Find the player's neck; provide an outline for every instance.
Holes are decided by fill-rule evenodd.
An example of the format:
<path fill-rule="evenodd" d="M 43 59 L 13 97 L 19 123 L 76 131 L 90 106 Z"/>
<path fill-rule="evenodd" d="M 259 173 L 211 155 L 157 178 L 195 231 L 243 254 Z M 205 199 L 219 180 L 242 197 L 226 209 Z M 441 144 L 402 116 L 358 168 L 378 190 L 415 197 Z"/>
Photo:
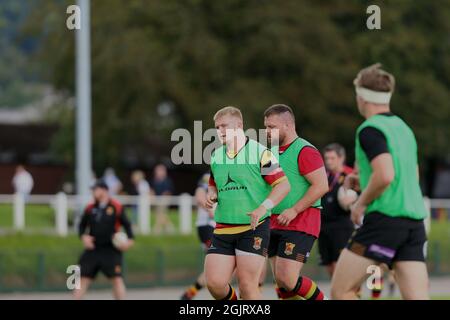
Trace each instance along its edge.
<path fill-rule="evenodd" d="M 246 137 L 244 133 L 240 131 L 238 131 L 235 137 L 226 143 L 227 152 L 236 154 L 245 146 L 246 142 Z"/>
<path fill-rule="evenodd" d="M 281 140 L 281 146 L 285 146 L 290 145 L 293 141 L 297 139 L 298 137 L 297 133 L 294 132 L 294 133 L 286 135 L 285 140 L 284 138 L 282 142 Z"/>
<path fill-rule="evenodd" d="M 103 207 L 105 207 L 109 202 L 109 197 L 105 197 L 107 198 L 103 198 L 98 200 L 98 204 Z"/>
<path fill-rule="evenodd" d="M 379 114 L 390 112 L 390 106 L 388 105 L 371 105 L 370 107 L 366 108 L 365 117 L 367 119 L 368 119 L 373 116 Z"/>
<path fill-rule="evenodd" d="M 338 167 L 334 170 L 330 171 L 334 174 L 337 174 L 343 172 L 344 168 L 343 166 L 340 166 Z"/>

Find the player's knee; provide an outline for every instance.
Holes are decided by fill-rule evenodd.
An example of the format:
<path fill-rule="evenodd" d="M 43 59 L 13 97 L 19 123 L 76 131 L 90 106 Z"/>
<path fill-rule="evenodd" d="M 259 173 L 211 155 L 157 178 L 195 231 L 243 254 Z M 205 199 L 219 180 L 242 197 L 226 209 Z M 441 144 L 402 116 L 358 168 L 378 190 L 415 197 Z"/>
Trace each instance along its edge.
<path fill-rule="evenodd" d="M 220 277 L 208 276 L 210 277 L 206 278 L 206 285 L 209 291 L 214 293 L 223 291 L 224 289 L 228 287 L 228 282 L 224 281 L 224 279 Z"/>
<path fill-rule="evenodd" d="M 293 276 L 288 274 L 290 273 L 280 271 L 279 273 L 277 270 L 276 277 L 276 282 L 278 287 L 283 288 L 289 291 L 293 290 L 298 280 L 298 276 Z"/>
<path fill-rule="evenodd" d="M 240 280 L 239 283 L 239 291 L 242 298 L 247 299 L 252 296 L 255 292 L 256 291 L 258 291 L 258 282 L 253 281 L 249 280 Z"/>

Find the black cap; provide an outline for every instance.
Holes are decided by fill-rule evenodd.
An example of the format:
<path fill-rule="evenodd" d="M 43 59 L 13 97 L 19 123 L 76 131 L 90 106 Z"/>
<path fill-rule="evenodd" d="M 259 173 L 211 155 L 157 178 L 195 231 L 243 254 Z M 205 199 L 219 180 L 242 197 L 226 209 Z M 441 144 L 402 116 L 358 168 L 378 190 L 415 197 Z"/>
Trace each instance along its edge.
<path fill-rule="evenodd" d="M 107 190 L 109 189 L 106 183 L 102 180 L 98 180 L 92 185 L 91 189 L 101 188 Z"/>

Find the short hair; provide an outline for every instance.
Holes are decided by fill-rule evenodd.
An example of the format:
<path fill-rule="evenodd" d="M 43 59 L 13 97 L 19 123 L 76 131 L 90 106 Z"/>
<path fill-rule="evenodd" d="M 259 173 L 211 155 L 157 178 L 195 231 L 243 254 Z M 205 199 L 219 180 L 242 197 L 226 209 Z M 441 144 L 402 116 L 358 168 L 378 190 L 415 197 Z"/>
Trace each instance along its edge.
<path fill-rule="evenodd" d="M 239 118 L 242 122 L 243 121 L 243 117 L 241 111 L 237 108 L 232 106 L 229 106 L 225 107 L 216 112 L 213 118 L 214 121 L 218 120 L 217 119 L 226 115 L 228 115 Z"/>
<path fill-rule="evenodd" d="M 395 79 L 393 75 L 380 68 L 383 67 L 379 62 L 363 69 L 359 71 L 355 80 L 354 81 L 355 86 L 362 87 L 372 90 L 382 92 L 393 92 L 395 87 Z"/>
<path fill-rule="evenodd" d="M 274 104 L 265 110 L 264 115 L 264 117 L 268 117 L 272 115 L 278 115 L 282 114 L 287 113 L 291 116 L 292 120 L 295 121 L 295 117 L 293 111 L 289 106 L 282 104 Z"/>
<path fill-rule="evenodd" d="M 328 144 L 323 150 L 324 153 L 334 151 L 340 157 L 344 157 L 345 159 L 346 153 L 345 149 L 341 144 L 337 143 L 330 143 L 332 144 Z"/>
<path fill-rule="evenodd" d="M 132 179 L 138 180 L 142 180 L 145 179 L 145 173 L 143 171 L 139 170 L 134 170 L 136 171 L 133 171 L 132 175 Z"/>

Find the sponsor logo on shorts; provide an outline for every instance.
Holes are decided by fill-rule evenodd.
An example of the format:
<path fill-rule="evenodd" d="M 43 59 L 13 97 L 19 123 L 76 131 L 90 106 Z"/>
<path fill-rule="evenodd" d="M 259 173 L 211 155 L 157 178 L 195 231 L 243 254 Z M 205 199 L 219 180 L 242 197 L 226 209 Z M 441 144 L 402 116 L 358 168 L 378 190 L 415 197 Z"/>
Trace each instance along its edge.
<path fill-rule="evenodd" d="M 264 240 L 260 237 L 254 237 L 254 241 L 253 248 L 256 250 L 260 250 L 261 248 L 262 240 Z"/>
<path fill-rule="evenodd" d="M 395 253 L 396 251 L 390 248 L 389 248 L 374 244 L 372 244 L 371 246 L 370 244 L 368 251 L 370 252 L 377 253 L 383 256 L 387 257 L 391 259 L 395 256 Z"/>
<path fill-rule="evenodd" d="M 296 244 L 292 243 L 286 242 L 285 244 L 285 248 L 284 253 L 287 255 L 292 255 L 295 245 Z"/>

